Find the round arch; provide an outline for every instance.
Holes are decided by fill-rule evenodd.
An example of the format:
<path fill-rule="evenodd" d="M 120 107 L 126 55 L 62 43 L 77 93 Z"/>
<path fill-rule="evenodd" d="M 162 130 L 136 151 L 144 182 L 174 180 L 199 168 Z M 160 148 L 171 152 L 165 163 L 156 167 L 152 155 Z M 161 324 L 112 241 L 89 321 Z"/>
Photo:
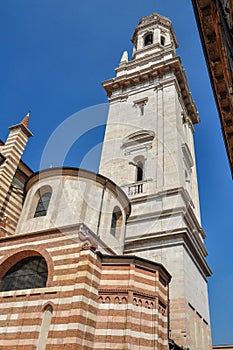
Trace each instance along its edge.
<path fill-rule="evenodd" d="M 46 250 L 42 249 L 38 249 L 33 246 L 28 246 L 24 249 L 20 248 L 16 249 L 13 253 L 11 252 L 0 261 L 0 280 L 3 280 L 2 279 L 13 266 L 24 259 L 32 257 L 40 257 L 44 259 L 46 263 L 47 267 L 47 273 L 48 271 L 46 286 L 50 286 L 52 285 L 53 275 L 54 270 L 53 263 L 51 257 Z"/>

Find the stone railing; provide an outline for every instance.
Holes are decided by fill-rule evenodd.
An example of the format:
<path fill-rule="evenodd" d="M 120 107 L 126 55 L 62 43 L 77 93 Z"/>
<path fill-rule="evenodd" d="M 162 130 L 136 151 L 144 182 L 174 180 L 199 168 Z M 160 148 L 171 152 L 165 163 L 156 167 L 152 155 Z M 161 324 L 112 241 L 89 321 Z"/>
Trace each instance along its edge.
<path fill-rule="evenodd" d="M 141 181 L 139 182 L 138 182 L 130 184 L 123 186 L 122 186 L 127 195 L 130 197 L 137 195 L 139 195 L 145 193 L 147 190 L 147 183 L 145 181 Z"/>

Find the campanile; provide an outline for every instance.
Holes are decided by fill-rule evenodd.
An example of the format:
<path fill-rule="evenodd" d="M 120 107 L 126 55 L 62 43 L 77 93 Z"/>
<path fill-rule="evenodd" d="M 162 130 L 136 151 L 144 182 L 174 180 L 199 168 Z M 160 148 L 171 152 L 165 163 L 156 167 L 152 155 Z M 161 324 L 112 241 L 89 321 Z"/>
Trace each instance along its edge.
<path fill-rule="evenodd" d="M 128 58 L 128 53 L 124 52 L 120 63 L 116 70 L 116 77 L 102 83 L 109 98 L 109 112 L 104 141 L 99 172 L 121 186 L 131 201 L 132 213 L 126 225 L 126 232 L 124 253 L 135 255 L 158 262 L 164 265 L 172 275 L 170 290 L 170 337 L 178 343 L 192 350 L 204 350 L 211 349 L 211 342 L 207 282 L 207 277 L 212 274 L 206 260 L 207 253 L 204 243 L 205 233 L 201 225 L 196 167 L 193 136 L 195 126 L 199 121 L 198 113 L 190 92 L 185 72 L 180 57 L 175 53 L 178 46 L 175 34 L 170 20 L 157 14 L 153 14 L 141 19 L 132 37 L 133 49 L 132 59 Z"/>

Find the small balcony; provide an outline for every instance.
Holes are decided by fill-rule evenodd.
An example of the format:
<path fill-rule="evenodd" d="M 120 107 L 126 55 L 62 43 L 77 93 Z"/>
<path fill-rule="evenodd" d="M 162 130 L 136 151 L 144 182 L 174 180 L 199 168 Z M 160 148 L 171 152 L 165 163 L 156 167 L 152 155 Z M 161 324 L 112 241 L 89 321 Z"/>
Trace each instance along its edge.
<path fill-rule="evenodd" d="M 123 189 L 129 197 L 133 197 L 134 196 L 146 194 L 148 191 L 148 183 L 145 181 L 140 181 L 138 182 L 122 186 Z"/>

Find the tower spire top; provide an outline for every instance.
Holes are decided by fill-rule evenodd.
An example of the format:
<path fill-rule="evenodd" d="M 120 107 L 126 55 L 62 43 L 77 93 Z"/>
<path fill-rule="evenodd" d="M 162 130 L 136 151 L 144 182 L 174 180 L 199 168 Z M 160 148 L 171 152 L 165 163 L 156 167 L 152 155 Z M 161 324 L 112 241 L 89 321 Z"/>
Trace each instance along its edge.
<path fill-rule="evenodd" d="M 29 124 L 29 119 L 31 112 L 32 111 L 28 111 L 28 112 L 19 124 L 23 124 L 27 129 Z"/>
<path fill-rule="evenodd" d="M 28 112 L 21 121 L 17 124 L 10 127 L 9 126 L 10 131 L 14 130 L 18 129 L 16 130 L 20 129 L 24 131 L 29 138 L 30 136 L 31 138 L 32 134 L 28 127 L 29 125 L 29 121 L 30 113 L 31 113 L 29 110 Z"/>

